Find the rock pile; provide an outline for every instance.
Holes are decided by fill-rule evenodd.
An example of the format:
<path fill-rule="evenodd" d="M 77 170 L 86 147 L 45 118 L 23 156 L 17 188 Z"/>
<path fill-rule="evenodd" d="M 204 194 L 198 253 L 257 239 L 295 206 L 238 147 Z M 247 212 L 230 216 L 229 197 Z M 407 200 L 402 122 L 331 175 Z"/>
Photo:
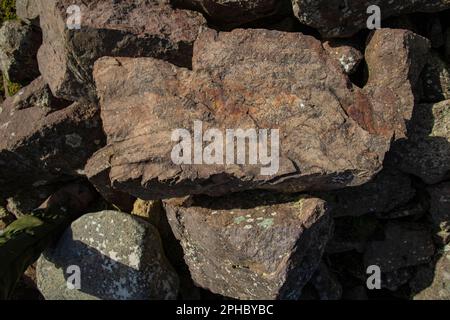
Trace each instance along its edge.
<path fill-rule="evenodd" d="M 69 181 L 88 180 L 103 198 L 90 213 L 80 218 L 41 257 L 37 266 L 37 284 L 45 299 L 191 299 L 213 294 L 215 298 L 258 299 L 368 299 L 375 297 L 414 299 L 449 299 L 450 193 L 450 4 L 447 0 L 367 1 L 348 0 L 339 5 L 331 1 L 125 0 L 121 1 L 15 0 L 19 19 L 4 22 L 0 30 L 0 67 L 6 90 L 13 84 L 21 87 L 14 96 L 7 90 L 0 108 L 0 228 L 39 205 L 40 201 Z M 376 5 L 382 10 L 382 29 L 367 31 L 368 6 Z M 381 287 L 373 290 L 365 285 L 373 267 L 380 268 Z M 79 271 L 79 286 L 72 283 Z"/>

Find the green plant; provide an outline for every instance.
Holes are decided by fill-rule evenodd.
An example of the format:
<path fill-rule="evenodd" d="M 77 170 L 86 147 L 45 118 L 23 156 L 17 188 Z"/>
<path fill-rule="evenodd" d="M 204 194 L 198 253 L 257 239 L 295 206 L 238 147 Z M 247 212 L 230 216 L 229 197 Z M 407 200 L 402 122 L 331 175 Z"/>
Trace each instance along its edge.
<path fill-rule="evenodd" d="M 11 96 L 15 95 L 22 87 L 20 84 L 11 82 L 8 79 L 7 81 L 7 85 L 8 95 Z"/>
<path fill-rule="evenodd" d="M 2 25 L 4 21 L 17 19 L 15 8 L 15 0 L 0 0 L 0 25 Z"/>

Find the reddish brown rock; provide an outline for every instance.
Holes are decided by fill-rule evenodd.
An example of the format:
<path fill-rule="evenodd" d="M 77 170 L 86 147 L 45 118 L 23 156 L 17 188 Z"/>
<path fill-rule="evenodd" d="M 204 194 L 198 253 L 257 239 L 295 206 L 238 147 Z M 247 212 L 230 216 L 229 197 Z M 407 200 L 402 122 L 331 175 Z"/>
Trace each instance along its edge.
<path fill-rule="evenodd" d="M 124 212 L 130 212 L 132 211 L 135 198 L 130 195 L 114 189 L 111 185 L 109 175 L 111 167 L 110 160 L 113 154 L 112 148 L 104 148 L 95 153 L 89 160 L 86 165 L 85 173 L 88 178 L 105 200 L 117 207 Z"/>
<path fill-rule="evenodd" d="M 418 12 L 435 12 L 444 10 L 450 8 L 450 2 L 447 0 L 404 0 L 400 1 L 384 0 L 351 0 L 341 1 L 319 0 L 315 1 L 303 0 L 292 0 L 294 13 L 300 22 L 312 27 L 318 29 L 323 36 L 328 38 L 341 37 L 348 37 L 367 27 L 367 21 L 372 13 L 366 13 L 369 6 L 376 5 L 380 7 L 382 19 L 409 13 Z"/>
<path fill-rule="evenodd" d="M 103 58 L 96 63 L 94 74 L 101 103 L 104 128 L 114 152 L 110 159 L 111 167 L 109 177 L 114 188 L 142 199 L 149 200 L 196 194 L 217 195 L 251 189 L 267 189 L 289 192 L 309 190 L 328 190 L 360 185 L 371 180 L 381 168 L 384 155 L 394 133 L 403 134 L 404 121 L 410 117 L 408 110 L 412 112 L 413 102 L 406 99 L 411 95 L 408 85 L 389 96 L 381 94 L 374 99 L 377 104 L 372 106 L 371 90 L 362 90 L 352 85 L 336 60 L 328 56 L 320 42 L 311 37 L 300 34 L 258 30 L 236 30 L 230 33 L 204 32 L 196 42 L 194 52 L 193 71 L 178 68 L 171 64 L 153 59 Z M 185 129 L 191 131 L 196 120 L 202 121 L 203 132 L 214 127 L 223 132 L 227 129 L 275 129 L 280 131 L 280 158 L 277 172 L 263 175 L 263 164 L 230 165 L 223 159 L 210 165 L 198 164 L 174 164 L 171 155 L 176 143 L 171 140 L 174 129 Z M 406 60 L 398 60 L 399 75 L 385 75 L 384 80 L 374 75 L 368 88 L 378 85 L 387 92 L 392 92 L 393 78 L 409 84 L 410 73 L 414 75 L 420 61 L 414 66 L 415 54 Z M 426 45 L 426 39 L 413 36 L 411 42 L 403 42 L 409 33 L 384 30 L 396 44 L 403 58 L 416 43 Z M 378 56 L 370 60 L 376 65 L 392 59 L 390 47 L 373 46 Z M 411 103 L 394 110 L 391 102 L 397 107 L 403 101 Z"/>
<path fill-rule="evenodd" d="M 63 105 L 52 105 L 57 99 L 49 98 L 43 98 L 45 89 L 39 79 L 16 96 L 6 100 L 1 107 L 0 121 L 0 189 L 4 197 L 23 187 L 36 187 L 60 180 L 72 179 L 83 174 L 82 170 L 86 162 L 93 153 L 104 144 L 104 135 L 101 128 L 101 121 L 97 104 L 76 103 L 61 109 Z"/>
<path fill-rule="evenodd" d="M 372 34 L 366 48 L 365 58 L 369 69 L 369 77 L 368 82 L 364 89 L 367 95 L 371 97 L 371 112 L 373 127 L 379 132 L 389 132 L 394 131 L 396 139 L 404 138 L 406 134 L 406 122 L 411 119 L 416 100 L 414 93 L 420 87 L 419 78 L 428 57 L 430 44 L 427 39 L 407 30 L 389 29 L 379 29 Z"/>
<path fill-rule="evenodd" d="M 126 0 L 119 3 L 106 0 L 88 0 L 79 4 L 81 12 L 80 29 L 74 29 L 70 30 L 66 24 L 67 16 L 66 10 L 69 6 L 75 4 L 70 0 L 41 0 L 41 25 L 43 32 L 43 45 L 39 51 L 38 57 L 40 70 L 45 79 L 49 84 L 55 96 L 71 100 L 86 99 L 92 100 L 96 99 L 92 76 L 92 68 L 94 63 L 98 58 L 106 55 L 115 56 L 126 56 L 137 57 L 142 56 L 153 57 L 166 60 L 178 65 L 187 67 L 191 65 L 192 46 L 201 27 L 205 25 L 204 19 L 199 13 L 183 10 L 174 10 L 168 5 L 168 1 L 138 1 Z"/>
<path fill-rule="evenodd" d="M 240 299 L 298 299 L 301 295 L 303 287 L 310 279 L 319 265 L 325 245 L 330 235 L 332 221 L 322 200 L 309 197 L 292 197 L 253 192 L 227 196 L 222 198 L 196 197 L 188 200 L 172 199 L 164 202 L 169 221 L 176 237 L 180 240 L 184 250 L 186 263 L 196 284 L 224 296 Z"/>
<path fill-rule="evenodd" d="M 346 74 L 354 73 L 364 57 L 360 50 L 344 41 L 338 40 L 330 40 L 323 43 L 324 49 L 328 52 L 330 56 L 334 57 L 340 64 Z"/>

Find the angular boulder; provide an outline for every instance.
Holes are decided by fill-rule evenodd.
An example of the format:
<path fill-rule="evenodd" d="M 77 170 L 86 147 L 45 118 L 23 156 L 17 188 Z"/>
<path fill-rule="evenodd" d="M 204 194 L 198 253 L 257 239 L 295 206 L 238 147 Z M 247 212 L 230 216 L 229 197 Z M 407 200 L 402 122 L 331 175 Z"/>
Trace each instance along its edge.
<path fill-rule="evenodd" d="M 184 250 L 185 259 L 195 283 L 216 293 L 238 299 L 298 299 L 301 295 L 302 289 L 313 275 L 320 263 L 321 257 L 332 228 L 332 221 L 327 211 L 324 201 L 306 196 L 301 197 L 279 196 L 273 194 L 252 192 L 227 196 L 220 198 L 209 198 L 202 196 L 185 199 L 175 199 L 164 201 L 164 205 L 175 236 L 179 239 Z"/>
<path fill-rule="evenodd" d="M 55 246 L 47 250 L 38 261 L 37 270 L 37 282 L 39 289 L 47 300 L 140 300 L 173 299 L 177 298 L 178 284 L 178 278 L 165 258 L 159 235 L 156 229 L 148 223 L 134 218 L 128 214 L 111 211 L 104 211 L 86 215 L 74 222 L 71 227 L 67 229 Z M 80 277 L 79 286 L 75 287 L 78 282 L 68 279 L 74 272 L 78 272 Z"/>
<path fill-rule="evenodd" d="M 325 38 L 344 37 L 349 37 L 361 30 L 367 28 L 367 21 L 373 12 L 367 13 L 369 6 L 375 5 L 379 6 L 381 13 L 381 18 L 384 19 L 395 16 L 416 12 L 438 12 L 450 8 L 450 4 L 448 0 L 404 0 L 400 1 L 386 0 L 351 0 L 341 1 L 319 0 L 315 1 L 303 0 L 292 0 L 294 13 L 300 22 L 317 29 Z"/>
<path fill-rule="evenodd" d="M 393 135 L 401 136 L 414 105 L 411 91 L 407 92 L 409 80 L 419 68 L 422 50 L 409 56 L 411 46 L 427 50 L 428 40 L 406 31 L 402 32 L 380 31 L 397 44 L 400 56 L 394 70 L 400 69 L 398 74 L 381 72 L 384 77 L 374 75 L 369 89 L 379 85 L 382 89 L 362 90 L 351 84 L 338 62 L 327 54 L 318 40 L 298 33 L 258 30 L 236 30 L 229 33 L 207 30 L 199 36 L 194 49 L 193 71 L 183 69 L 162 61 L 146 58 L 103 58 L 98 60 L 93 71 L 101 106 L 104 128 L 108 138 L 108 146 L 114 149 L 109 177 L 114 188 L 145 200 L 166 198 L 197 194 L 217 195 L 251 189 L 268 189 L 286 192 L 296 192 L 308 190 L 329 190 L 360 185 L 369 181 L 380 171 L 385 153 L 388 149 Z M 173 156 L 177 142 L 172 140 L 174 131 L 186 130 L 192 134 L 194 123 L 202 121 L 202 130 L 217 129 L 224 136 L 226 130 L 255 129 L 279 130 L 279 142 L 272 136 L 275 154 L 279 143 L 279 163 L 277 157 L 270 163 L 230 162 L 219 155 L 207 166 L 202 159 L 176 165 Z M 391 60 L 392 47 L 374 46 L 378 55 L 371 60 L 377 65 Z M 402 81 L 401 89 L 391 86 L 394 79 Z M 379 94 L 372 99 L 371 94 L 383 89 L 390 94 Z M 236 144 L 227 147 L 229 153 L 238 151 Z M 206 141 L 200 140 L 197 147 L 206 147 Z M 264 159 L 260 151 L 259 158 Z"/>
<path fill-rule="evenodd" d="M 201 27 L 205 26 L 204 18 L 199 13 L 183 10 L 174 10 L 169 6 L 168 1 L 139 1 L 129 0 L 118 2 L 106 0 L 91 0 L 80 3 L 78 8 L 82 18 L 78 21 L 73 20 L 73 25 L 65 24 L 68 16 L 66 12 L 74 2 L 70 0 L 41 0 L 41 25 L 43 32 L 43 44 L 38 53 L 39 68 L 46 81 L 50 86 L 55 96 L 75 101 L 81 99 L 96 100 L 95 90 L 92 77 L 92 68 L 95 61 L 99 58 L 106 55 L 115 56 L 147 56 L 166 60 L 181 66 L 189 67 L 191 63 L 192 51 L 192 46 Z M 75 9 L 72 14 L 77 14 Z"/>
<path fill-rule="evenodd" d="M 6 21 L 0 29 L 0 69 L 6 79 L 10 82 L 25 85 L 32 81 L 40 75 L 36 56 L 39 48 L 42 42 L 42 35 L 38 29 L 31 25 L 23 23 L 19 21 L 14 20 L 12 21 Z"/>
<path fill-rule="evenodd" d="M 429 55 L 430 43 L 428 39 L 407 30 L 385 28 L 373 32 L 368 41 L 365 52 L 365 57 L 368 68 L 369 78 L 364 90 L 367 96 L 371 97 L 371 103 L 373 122 L 377 130 L 383 132 L 387 130 L 387 132 L 394 131 L 394 139 L 400 139 L 406 136 L 406 124 L 411 118 L 418 98 L 414 94 L 421 87 L 420 76 Z"/>
<path fill-rule="evenodd" d="M 87 161 L 93 153 L 104 145 L 104 136 L 97 104 L 75 103 L 68 106 L 56 99 L 48 98 L 45 93 L 45 87 L 38 83 L 33 83 L 30 87 L 26 87 L 14 97 L 7 99 L 0 108 L 0 189 L 3 196 L 13 195 L 15 191 L 32 186 L 37 187 L 58 181 L 71 179 L 83 175 L 83 169 Z"/>

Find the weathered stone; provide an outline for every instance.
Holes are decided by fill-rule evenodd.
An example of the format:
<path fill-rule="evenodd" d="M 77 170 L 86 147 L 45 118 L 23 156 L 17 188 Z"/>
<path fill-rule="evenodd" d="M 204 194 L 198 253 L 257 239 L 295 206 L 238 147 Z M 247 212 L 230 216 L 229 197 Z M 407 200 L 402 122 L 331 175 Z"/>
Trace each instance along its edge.
<path fill-rule="evenodd" d="M 369 89 L 377 94 L 374 107 L 365 91 L 352 85 L 337 61 L 327 55 L 320 42 L 312 37 L 301 34 L 249 29 L 220 33 L 210 30 L 203 32 L 194 45 L 193 71 L 179 68 L 165 62 L 147 58 L 102 58 L 96 62 L 94 73 L 102 110 L 102 118 L 109 145 L 115 151 L 110 160 L 111 166 L 110 177 L 113 188 L 146 200 L 201 194 L 217 195 L 251 189 L 271 189 L 286 192 L 295 192 L 309 190 L 328 190 L 360 185 L 369 181 L 378 173 L 394 132 L 399 137 L 404 134 L 405 120 L 409 119 L 414 105 L 408 79 L 413 78 L 421 63 L 413 58 L 427 50 L 428 41 L 407 31 L 380 30 L 387 37 L 398 45 L 386 47 L 374 45 L 374 50 L 379 54 L 370 59 L 375 65 L 396 62 L 392 69 L 380 71 L 382 76 L 372 75 Z M 225 165 L 225 159 L 216 159 L 212 165 L 187 164 L 175 165 L 170 154 L 177 143 L 171 140 L 173 131 L 181 128 L 190 131 L 196 120 L 202 120 L 203 132 L 215 127 L 225 134 L 226 129 L 280 129 L 280 159 L 278 172 L 264 175 L 267 165 Z M 392 59 L 393 48 L 395 55 L 406 59 Z M 401 81 L 401 88 L 393 84 L 394 80 Z M 418 49 L 416 53 L 409 52 L 413 48 Z"/>
<path fill-rule="evenodd" d="M 422 102 L 438 102 L 450 99 L 450 65 L 441 59 L 440 55 L 436 53 L 432 53 L 425 66 L 422 75 L 423 89 L 423 93 Z"/>
<path fill-rule="evenodd" d="M 231 28 L 263 18 L 279 14 L 288 14 L 289 1 L 283 0 L 200 0 L 174 0 L 175 5 L 204 12 L 214 24 L 220 25 L 226 28 Z"/>
<path fill-rule="evenodd" d="M 26 85 L 39 76 L 39 70 L 36 55 L 41 44 L 42 40 L 42 35 L 34 26 L 23 23 L 19 21 L 5 21 L 0 30 L 0 68 L 3 74 L 8 81 L 14 83 L 18 83 Z"/>
<path fill-rule="evenodd" d="M 360 216 L 367 214 L 387 213 L 408 203 L 414 196 L 416 192 L 412 186 L 412 182 L 408 175 L 394 169 L 384 169 L 373 180 L 359 187 L 355 187 L 324 193 L 318 193 L 318 196 L 326 199 L 329 204 L 333 217 Z"/>
<path fill-rule="evenodd" d="M 16 13 L 19 18 L 25 21 L 35 22 L 37 21 L 40 14 L 40 0 L 16 0 Z"/>
<path fill-rule="evenodd" d="M 124 212 L 131 212 L 136 198 L 128 194 L 115 189 L 112 187 L 109 175 L 111 168 L 110 160 L 114 152 L 113 148 L 106 147 L 93 154 L 91 158 L 87 161 L 84 172 L 89 180 L 105 200 L 109 203 L 117 207 Z"/>
<path fill-rule="evenodd" d="M 390 154 L 389 161 L 396 165 L 403 171 L 414 175 L 421 178 L 426 184 L 436 184 L 450 178 L 450 99 L 436 104 L 423 104 L 419 105 L 415 108 L 413 117 L 408 126 L 408 139 L 403 139 L 396 142 L 393 146 Z"/>
<path fill-rule="evenodd" d="M 336 2 L 337 1 L 323 0 L 312 1 L 306 0 L 292 0 L 294 12 L 300 22 L 317 29 L 325 37 L 331 38 L 336 37 L 345 37 L 350 36 L 363 29 L 367 28 L 367 23 L 368 19 L 374 12 L 367 13 L 369 6 L 376 5 L 380 7 L 382 19 L 409 13 L 418 12 L 436 12 L 450 8 L 450 2 L 447 0 L 405 0 L 401 1 L 383 0 L 351 0 Z"/>
<path fill-rule="evenodd" d="M 446 182 L 441 184 L 430 187 L 427 189 L 430 196 L 430 218 L 432 222 L 433 228 L 438 239 L 440 244 L 447 245 L 450 241 L 450 183 Z"/>
<path fill-rule="evenodd" d="M 324 48 L 328 53 L 331 56 L 338 60 L 346 74 L 350 74 L 354 73 L 364 57 L 360 50 L 351 45 L 349 45 L 345 42 L 340 40 L 330 40 L 323 43 Z"/>
<path fill-rule="evenodd" d="M 422 280 L 416 286 L 422 289 L 421 291 L 416 293 L 413 297 L 414 300 L 450 300 L 450 246 L 447 246 L 442 255 L 437 261 L 435 265 L 427 270 L 424 270 L 426 274 L 425 278 L 419 279 Z"/>
<path fill-rule="evenodd" d="M 94 63 L 98 58 L 106 55 L 113 56 L 130 56 L 134 57 L 145 56 L 167 60 L 177 65 L 189 67 L 191 63 L 192 46 L 201 27 L 206 25 L 204 19 L 199 13 L 183 10 L 172 10 L 167 1 L 149 0 L 112 2 L 108 0 L 89 0 L 79 4 L 81 11 L 80 29 L 70 29 L 66 24 L 67 17 L 66 10 L 74 2 L 70 0 L 41 0 L 41 25 L 43 32 L 43 44 L 38 53 L 39 68 L 55 96 L 73 100 L 84 99 L 95 100 L 96 96 L 92 76 L 92 68 Z"/>
<path fill-rule="evenodd" d="M 381 29 L 372 33 L 365 52 L 365 58 L 368 66 L 369 78 L 364 90 L 371 99 L 372 116 L 374 125 L 378 131 L 393 130 L 395 134 L 395 139 L 405 138 L 406 134 L 406 122 L 411 119 L 416 100 L 414 93 L 420 86 L 420 76 L 429 54 L 430 44 L 427 39 L 408 30 Z"/>
<path fill-rule="evenodd" d="M 30 105 L 26 102 L 19 109 L 21 98 L 13 97 L 4 102 L 0 115 L 0 189 L 4 197 L 11 196 L 18 190 L 32 186 L 36 188 L 40 186 L 63 180 L 72 179 L 81 175 L 86 162 L 94 152 L 104 144 L 104 135 L 102 129 L 98 106 L 94 104 L 75 103 L 65 108 L 51 112 L 47 108 L 43 108 L 39 105 Z M 23 96 L 30 97 L 28 89 L 24 89 Z"/>
<path fill-rule="evenodd" d="M 41 76 L 32 81 L 28 86 L 23 88 L 15 95 L 9 98 L 8 102 L 14 110 L 22 110 L 35 107 L 39 108 L 48 113 L 52 111 L 64 108 L 70 105 L 71 102 L 61 99 L 55 98 L 52 94 L 50 89 Z"/>
<path fill-rule="evenodd" d="M 326 243 L 330 235 L 332 221 L 322 200 L 305 196 L 295 197 L 252 192 L 232 195 L 221 198 L 211 198 L 200 196 L 183 201 L 178 199 L 163 201 L 175 236 L 180 240 L 184 250 L 185 258 L 195 282 L 200 286 L 222 295 L 240 299 L 299 299 L 304 286 L 310 279 L 318 267 Z"/>
<path fill-rule="evenodd" d="M 388 222 L 384 228 L 385 236 L 384 240 L 373 240 L 368 245 L 364 257 L 364 263 L 366 267 L 373 265 L 380 267 L 382 273 L 390 273 L 408 267 L 423 264 L 430 262 L 434 252 L 434 247 L 430 232 L 423 225 L 416 223 L 408 223 Z"/>
<path fill-rule="evenodd" d="M 133 300 L 176 299 L 178 289 L 178 278 L 166 260 L 159 235 L 156 229 L 150 224 L 134 218 L 128 214 L 111 211 L 105 211 L 97 213 L 88 214 L 73 223 L 54 247 L 47 250 L 38 261 L 37 272 L 38 287 L 47 300 L 89 300 L 93 299 L 116 300 Z M 67 268 L 74 265 L 79 267 L 81 278 L 80 284 L 81 288 L 72 290 L 68 289 L 66 280 L 68 276 Z"/>

